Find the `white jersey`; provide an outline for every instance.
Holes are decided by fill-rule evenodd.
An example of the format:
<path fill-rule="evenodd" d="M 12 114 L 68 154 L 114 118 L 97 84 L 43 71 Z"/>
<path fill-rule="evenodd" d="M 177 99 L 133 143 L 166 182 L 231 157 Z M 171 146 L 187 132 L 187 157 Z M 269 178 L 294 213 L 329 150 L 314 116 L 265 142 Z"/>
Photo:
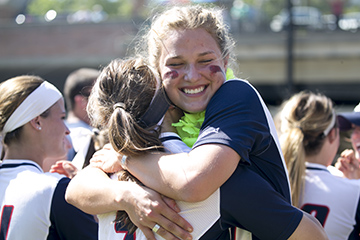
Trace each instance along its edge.
<path fill-rule="evenodd" d="M 360 180 L 351 180 L 332 175 L 326 167 L 322 165 L 311 163 L 307 163 L 306 166 L 307 167 L 306 171 L 304 197 L 300 204 L 301 209 L 315 216 L 323 226 L 330 240 L 359 239 L 359 218 Z"/>
<path fill-rule="evenodd" d="M 192 225 L 194 230 L 192 233 L 193 239 L 199 239 L 220 217 L 220 191 L 219 189 L 207 199 L 201 202 L 191 203 L 176 201 L 181 211 L 179 214 L 183 217 Z M 99 223 L 99 240 L 111 240 L 115 239 L 120 240 L 146 240 L 145 235 L 137 228 L 135 235 L 130 237 L 127 231 L 121 229 L 121 223 L 114 223 L 116 212 L 98 215 Z M 161 135 L 161 137 L 164 147 L 170 152 L 174 153 L 190 151 L 190 148 L 187 147 L 175 133 L 166 133 Z M 155 233 L 156 239 L 163 239 L 163 238 Z"/>
<path fill-rule="evenodd" d="M 90 141 L 92 134 L 92 127 L 84 122 L 80 120 L 77 120 L 79 121 L 68 123 L 70 122 L 66 121 L 65 122 L 70 131 L 70 133 L 68 137 L 72 145 L 72 147 L 68 152 L 68 156 L 66 157 L 70 160 L 74 160 L 73 159 L 78 152 L 85 151 L 85 156 L 89 146 Z M 82 169 L 82 166 L 79 168 L 77 169 Z"/>
<path fill-rule="evenodd" d="M 25 160 L 4 160 L 0 166 L 0 226 L 0 239 L 5 240 L 20 240 L 24 239 L 29 240 L 62 239 L 97 239 L 97 225 L 93 217 L 80 211 L 71 205 L 65 202 L 65 190 L 68 183 L 69 179 L 62 175 L 51 173 L 44 173 L 39 165 L 33 161 Z"/>

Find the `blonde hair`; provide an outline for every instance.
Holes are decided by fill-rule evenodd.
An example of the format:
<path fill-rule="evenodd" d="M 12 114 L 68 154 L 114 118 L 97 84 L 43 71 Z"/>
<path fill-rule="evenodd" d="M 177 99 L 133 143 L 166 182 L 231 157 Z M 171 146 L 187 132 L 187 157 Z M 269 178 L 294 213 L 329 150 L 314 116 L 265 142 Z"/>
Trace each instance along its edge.
<path fill-rule="evenodd" d="M 175 31 L 201 28 L 207 31 L 214 39 L 217 43 L 224 58 L 231 55 L 234 42 L 229 33 L 229 28 L 225 23 L 223 19 L 223 11 L 217 7 L 211 7 L 213 8 L 197 5 L 188 5 L 186 6 L 175 6 L 165 11 L 154 16 L 150 29 L 146 29 L 147 33 L 140 40 L 140 49 L 143 48 L 143 55 L 147 54 L 148 56 L 149 62 L 154 68 L 159 69 L 159 60 L 161 52 L 164 47 L 163 43 L 170 31 L 177 30 Z M 141 46 L 142 42 L 144 46 Z"/>
<path fill-rule="evenodd" d="M 305 162 L 305 157 L 318 154 L 324 143 L 325 136 L 324 131 L 331 123 L 334 114 L 332 100 L 321 94 L 317 94 L 307 91 L 303 91 L 294 95 L 288 100 L 283 103 L 276 117 L 279 124 L 278 129 L 280 142 L 289 174 L 291 187 L 292 201 L 294 206 L 299 207 L 299 203 L 304 190 Z"/>

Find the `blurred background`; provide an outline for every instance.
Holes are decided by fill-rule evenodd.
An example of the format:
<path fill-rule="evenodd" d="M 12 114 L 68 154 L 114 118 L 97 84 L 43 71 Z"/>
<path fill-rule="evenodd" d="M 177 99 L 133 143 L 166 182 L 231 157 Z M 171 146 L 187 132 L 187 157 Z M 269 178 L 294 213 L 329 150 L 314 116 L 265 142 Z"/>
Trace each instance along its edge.
<path fill-rule="evenodd" d="M 181 0 L 175 1 L 151 0 L 0 0 L 0 81 L 22 74 L 36 74 L 53 83 L 62 90 L 65 79 L 70 72 L 81 67 L 91 67 L 99 69 L 109 63 L 112 59 L 127 56 L 131 50 L 134 38 L 153 13 L 160 7 L 170 4 L 192 3 L 197 4 L 215 4 L 225 8 L 225 18 L 236 41 L 235 55 L 237 63 L 233 68 L 237 76 L 248 80 L 257 88 L 269 106 L 278 106 L 284 98 L 288 97 L 293 93 L 305 89 L 321 92 L 332 98 L 339 108 L 351 111 L 360 100 L 360 0 L 206 0 Z"/>

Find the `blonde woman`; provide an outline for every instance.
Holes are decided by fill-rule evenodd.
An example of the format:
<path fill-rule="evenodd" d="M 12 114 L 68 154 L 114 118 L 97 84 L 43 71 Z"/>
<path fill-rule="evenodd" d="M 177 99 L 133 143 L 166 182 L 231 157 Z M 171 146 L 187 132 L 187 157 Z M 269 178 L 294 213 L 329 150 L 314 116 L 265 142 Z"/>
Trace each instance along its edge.
<path fill-rule="evenodd" d="M 281 110 L 278 114 L 281 147 L 283 152 L 289 173 L 292 192 L 292 196 L 293 204 L 298 207 L 309 213 L 314 214 L 323 226 L 329 238 L 333 240 L 348 239 L 359 239 L 360 207 L 359 203 L 360 195 L 360 181 L 356 180 L 351 180 L 332 175 L 327 168 L 333 161 L 338 149 L 340 140 L 339 131 L 337 124 L 337 117 L 331 99 L 321 94 L 305 91 L 296 94 L 283 103 Z"/>

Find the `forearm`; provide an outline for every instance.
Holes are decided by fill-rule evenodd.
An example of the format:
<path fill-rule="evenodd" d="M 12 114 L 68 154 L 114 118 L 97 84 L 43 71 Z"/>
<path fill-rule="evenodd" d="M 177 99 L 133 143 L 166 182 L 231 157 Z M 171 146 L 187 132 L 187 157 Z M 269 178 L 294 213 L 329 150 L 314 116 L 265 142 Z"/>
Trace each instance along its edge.
<path fill-rule="evenodd" d="M 97 214 L 120 210 L 124 210 L 124 201 L 126 196 L 126 192 L 133 183 L 129 182 L 123 182 L 111 180 L 102 170 L 92 167 L 87 167 L 77 173 L 77 175 L 70 181 L 66 191 L 66 199 L 69 203 L 90 214 Z"/>
<path fill-rule="evenodd" d="M 229 178 L 235 169 L 239 160 L 239 156 L 233 151 L 224 151 L 225 146 L 208 145 L 191 151 L 189 154 L 185 153 L 170 155 L 155 153 L 140 157 L 131 157 L 127 162 L 127 166 L 128 170 L 147 186 L 173 199 L 191 202 L 201 201 L 207 198 Z"/>
<path fill-rule="evenodd" d="M 292 235 L 291 235 L 289 239 L 294 240 L 302 239 L 321 240 L 327 240 L 328 238 L 323 228 L 316 218 L 311 215 L 304 212 L 303 218 L 302 219 L 299 225 Z"/>

